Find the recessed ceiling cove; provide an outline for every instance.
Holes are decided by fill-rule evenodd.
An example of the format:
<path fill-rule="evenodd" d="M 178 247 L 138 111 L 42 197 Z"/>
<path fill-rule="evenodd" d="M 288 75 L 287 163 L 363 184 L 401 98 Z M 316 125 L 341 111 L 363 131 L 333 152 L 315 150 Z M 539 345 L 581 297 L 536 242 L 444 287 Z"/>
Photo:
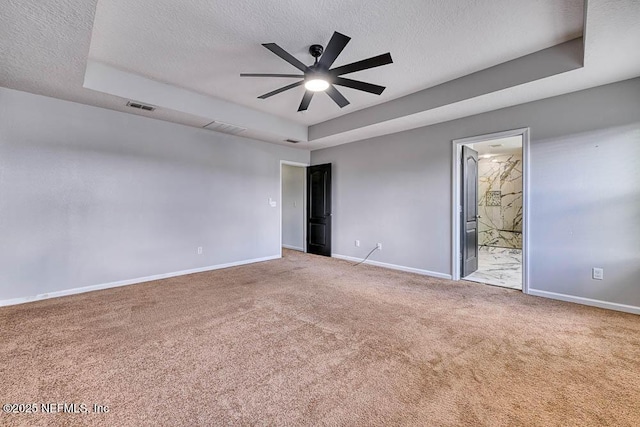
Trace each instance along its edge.
<path fill-rule="evenodd" d="M 385 1 L 327 0 L 319 2 L 302 2 L 294 0 L 263 2 L 252 0 L 186 0 L 179 2 L 172 0 L 100 0 L 96 9 L 89 58 L 122 70 L 171 85 L 268 113 L 304 125 L 311 125 L 406 95 L 582 36 L 583 22 L 583 0 L 577 0 L 481 0 L 473 2 L 406 0 L 401 3 Z M 272 97 L 268 103 L 256 97 L 274 90 L 281 83 L 277 78 L 243 79 L 239 74 L 254 70 L 264 73 L 287 73 L 286 63 L 263 47 L 262 43 L 276 43 L 303 63 L 309 62 L 309 47 L 314 44 L 325 45 L 335 31 L 348 35 L 353 39 L 332 65 L 338 67 L 386 52 L 393 53 L 393 66 L 374 68 L 353 73 L 349 77 L 387 87 L 380 97 L 348 87 L 340 90 L 351 103 L 340 110 L 328 96 L 315 96 L 312 107 L 302 113 L 295 110 L 306 91 L 302 85 Z"/>

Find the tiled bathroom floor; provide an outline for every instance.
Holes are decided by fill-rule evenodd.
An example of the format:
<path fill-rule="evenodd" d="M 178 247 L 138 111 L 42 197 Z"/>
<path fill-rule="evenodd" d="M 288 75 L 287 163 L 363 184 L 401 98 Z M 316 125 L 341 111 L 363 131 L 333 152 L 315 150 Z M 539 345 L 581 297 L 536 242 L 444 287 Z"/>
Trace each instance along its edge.
<path fill-rule="evenodd" d="M 522 289 L 522 251 L 519 249 L 495 248 L 497 247 L 479 246 L 478 270 L 470 275 L 463 278 L 466 280 L 515 289 Z"/>

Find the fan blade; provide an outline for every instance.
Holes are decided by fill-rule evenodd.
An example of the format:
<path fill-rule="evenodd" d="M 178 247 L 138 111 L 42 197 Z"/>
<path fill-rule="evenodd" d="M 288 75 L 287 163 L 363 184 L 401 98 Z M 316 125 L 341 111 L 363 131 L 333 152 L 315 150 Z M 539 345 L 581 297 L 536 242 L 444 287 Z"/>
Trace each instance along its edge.
<path fill-rule="evenodd" d="M 377 67 L 389 64 L 393 62 L 390 53 L 387 53 L 380 55 L 356 62 L 335 68 L 329 71 L 332 76 L 336 76 L 340 75 Z"/>
<path fill-rule="evenodd" d="M 304 78 L 304 75 L 288 74 L 272 74 L 250 73 L 242 73 L 241 72 L 240 77 L 274 77 L 295 78 Z"/>
<path fill-rule="evenodd" d="M 298 82 L 285 86 L 273 91 L 260 96 L 258 98 L 262 99 L 266 99 L 267 98 L 285 91 L 296 87 L 301 85 L 305 82 L 303 80 Z"/>
<path fill-rule="evenodd" d="M 333 84 L 347 87 L 379 95 L 386 89 L 385 87 L 373 84 L 341 77 L 336 77 L 332 79 Z"/>
<path fill-rule="evenodd" d="M 321 67 L 328 70 L 345 47 L 351 38 L 340 33 L 334 32 L 328 44 L 320 58 L 319 63 Z"/>
<path fill-rule="evenodd" d="M 326 90 L 326 92 L 331 98 L 341 109 L 350 103 L 333 85 L 330 85 Z"/>
<path fill-rule="evenodd" d="M 308 67 L 300 61 L 287 52 L 275 43 L 268 43 L 262 45 L 281 58 L 305 73 Z"/>
<path fill-rule="evenodd" d="M 298 109 L 298 112 L 302 111 L 306 111 L 308 108 L 314 93 L 313 91 L 306 90 L 301 102 L 301 103 Z"/>

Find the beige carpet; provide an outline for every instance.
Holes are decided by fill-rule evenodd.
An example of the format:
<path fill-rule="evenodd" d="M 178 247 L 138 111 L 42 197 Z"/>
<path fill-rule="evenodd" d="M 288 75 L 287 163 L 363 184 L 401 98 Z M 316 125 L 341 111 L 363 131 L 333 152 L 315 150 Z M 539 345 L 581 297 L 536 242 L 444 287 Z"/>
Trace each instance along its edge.
<path fill-rule="evenodd" d="M 0 308 L 0 403 L 75 403 L 108 405 L 107 414 L 0 414 L 0 425 L 207 425 L 425 425 L 429 426 L 486 425 L 640 426 L 640 317 L 524 295 L 516 291 L 467 282 L 452 282 L 362 265 L 354 268 L 349 262 L 285 251 L 285 259 L 10 307 Z"/>

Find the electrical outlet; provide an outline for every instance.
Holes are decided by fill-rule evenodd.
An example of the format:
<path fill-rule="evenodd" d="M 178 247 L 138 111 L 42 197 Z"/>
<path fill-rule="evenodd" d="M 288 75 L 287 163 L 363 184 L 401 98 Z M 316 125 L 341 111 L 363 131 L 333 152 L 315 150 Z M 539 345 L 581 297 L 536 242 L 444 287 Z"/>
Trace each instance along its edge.
<path fill-rule="evenodd" d="M 203 253 L 203 249 L 202 247 L 198 247 L 197 250 L 197 254 L 200 255 Z"/>
<path fill-rule="evenodd" d="M 359 240 L 355 240 L 354 245 L 355 243 L 355 247 L 360 247 L 360 242 Z"/>
<path fill-rule="evenodd" d="M 603 280 L 603 268 L 593 268 L 592 271 L 592 278 L 596 280 Z"/>
<path fill-rule="evenodd" d="M 376 248 L 381 251 L 382 249 L 382 243 L 377 243 Z"/>

